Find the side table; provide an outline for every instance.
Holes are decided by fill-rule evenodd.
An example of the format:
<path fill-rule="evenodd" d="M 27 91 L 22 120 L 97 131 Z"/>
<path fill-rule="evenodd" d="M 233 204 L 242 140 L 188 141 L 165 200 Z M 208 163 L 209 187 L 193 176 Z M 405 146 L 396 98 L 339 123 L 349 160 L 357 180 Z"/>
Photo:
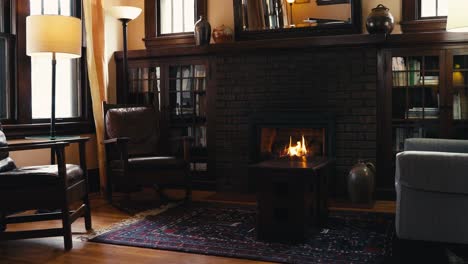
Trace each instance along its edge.
<path fill-rule="evenodd" d="M 255 177 L 257 189 L 257 222 L 256 226 L 257 238 L 261 240 L 292 242 L 299 242 L 303 241 L 308 233 L 319 231 L 319 228 L 326 222 L 328 214 L 328 183 L 330 175 L 333 171 L 334 167 L 334 162 L 325 158 L 318 157 L 308 161 L 296 161 L 287 159 L 266 161 L 249 166 L 249 176 Z"/>

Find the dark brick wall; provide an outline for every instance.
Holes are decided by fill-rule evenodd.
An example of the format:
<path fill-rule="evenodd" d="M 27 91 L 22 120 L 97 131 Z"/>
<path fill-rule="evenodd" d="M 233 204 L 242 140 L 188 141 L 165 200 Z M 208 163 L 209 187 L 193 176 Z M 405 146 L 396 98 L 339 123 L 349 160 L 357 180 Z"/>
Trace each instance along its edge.
<path fill-rule="evenodd" d="M 376 115 L 377 51 L 373 48 L 343 48 L 335 49 L 263 52 L 217 57 L 212 77 L 216 85 L 216 172 L 219 188 L 245 191 L 248 187 L 249 177 L 247 168 L 249 161 L 249 116 L 254 113 L 286 111 L 316 111 L 320 113 L 330 112 L 336 115 L 336 164 L 337 172 L 333 188 L 338 195 L 345 194 L 345 176 L 351 167 L 359 158 L 375 160 L 376 154 Z"/>

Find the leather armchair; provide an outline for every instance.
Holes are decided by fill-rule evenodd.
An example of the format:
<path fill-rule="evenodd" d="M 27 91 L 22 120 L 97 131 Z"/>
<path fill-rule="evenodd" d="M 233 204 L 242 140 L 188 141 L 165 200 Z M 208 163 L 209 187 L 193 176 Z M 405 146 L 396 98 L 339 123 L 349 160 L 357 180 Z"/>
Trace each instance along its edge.
<path fill-rule="evenodd" d="M 107 180 L 106 193 L 108 201 L 112 203 L 112 194 L 114 189 L 128 193 L 137 190 L 141 187 L 149 186 L 154 187 L 162 196 L 162 189 L 169 187 L 184 187 L 186 194 L 185 201 L 191 201 L 191 187 L 189 161 L 190 157 L 189 152 L 191 141 L 191 137 L 181 137 L 177 139 L 168 139 L 161 132 L 159 124 L 158 112 L 151 106 L 135 106 L 108 104 L 104 102 L 103 107 L 105 127 L 105 138 L 104 142 L 106 150 L 107 168 Z M 181 151 L 171 151 L 168 145 L 180 146 Z M 167 143 L 172 140 L 171 144 Z"/>
<path fill-rule="evenodd" d="M 0 123 L 0 240 L 6 240 L 58 236 L 63 236 L 65 249 L 69 251 L 72 247 L 72 234 L 71 225 L 77 218 L 84 216 L 86 229 L 91 231 L 91 214 L 88 196 L 87 173 L 85 157 L 85 145 L 87 138 L 75 139 L 80 145 L 80 165 L 65 164 L 65 148 L 70 143 L 51 141 L 8 145 Z M 17 167 L 14 162 L 9 156 L 9 152 L 13 151 L 32 150 L 35 149 L 50 149 L 56 156 L 57 164 L 40 166 Z M 56 228 L 22 231 L 7 231 L 8 224 L 28 222 L 44 221 L 62 219 L 62 228 Z M 30 215 L 16 215 L 10 213 L 44 208 L 52 212 L 41 213 L 42 210 Z M 70 210 L 73 205 L 78 205 L 76 210 Z M 57 209 L 61 210 L 59 212 L 53 211 Z"/>
<path fill-rule="evenodd" d="M 398 237 L 403 239 L 459 243 L 468 243 L 468 140 L 421 139 L 406 139 L 405 144 L 405 151 L 396 155 L 396 172 L 395 183 L 397 195 L 396 230 Z"/>

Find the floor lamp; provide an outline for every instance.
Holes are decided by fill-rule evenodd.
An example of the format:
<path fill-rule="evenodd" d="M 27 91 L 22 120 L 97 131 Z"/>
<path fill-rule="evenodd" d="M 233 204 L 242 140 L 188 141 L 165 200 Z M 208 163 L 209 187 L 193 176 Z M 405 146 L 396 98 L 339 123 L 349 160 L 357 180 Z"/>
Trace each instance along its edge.
<path fill-rule="evenodd" d="M 293 6 L 293 2 L 294 4 L 295 0 L 287 0 L 288 4 L 289 2 L 290 8 L 289 6 L 290 12 L 290 26 L 291 26 L 295 25 L 293 23 L 293 12 L 292 10 Z"/>
<path fill-rule="evenodd" d="M 73 59 L 81 57 L 82 39 L 82 33 L 81 20 L 75 17 L 56 15 L 34 15 L 26 17 L 26 52 L 28 56 L 44 56 L 51 57 L 52 65 L 52 84 L 51 107 L 50 136 L 52 140 L 56 139 L 55 117 L 56 77 L 56 68 L 57 58 Z"/>
<path fill-rule="evenodd" d="M 127 26 L 130 21 L 138 17 L 142 11 L 140 8 L 131 6 L 113 6 L 108 10 L 110 15 L 116 18 L 121 21 L 122 25 L 123 35 L 123 47 L 124 51 L 123 53 L 124 81 L 124 89 L 123 94 L 125 95 L 122 103 L 127 103 L 127 95 L 129 87 L 129 82 L 128 78 L 129 74 L 128 65 L 128 60 L 127 55 L 128 57 L 127 38 Z"/>

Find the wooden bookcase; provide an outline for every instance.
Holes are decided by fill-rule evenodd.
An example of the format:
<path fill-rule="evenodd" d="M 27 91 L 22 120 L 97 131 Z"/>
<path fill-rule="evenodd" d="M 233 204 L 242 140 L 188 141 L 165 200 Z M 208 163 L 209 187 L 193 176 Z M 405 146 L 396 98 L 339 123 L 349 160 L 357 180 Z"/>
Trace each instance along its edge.
<path fill-rule="evenodd" d="M 209 66 L 206 59 L 148 59 L 142 61 L 134 60 L 129 60 L 129 88 L 127 92 L 123 90 L 122 82 L 118 80 L 117 95 L 119 103 L 126 101 L 129 104 L 153 104 L 160 112 L 161 122 L 161 133 L 164 137 L 173 138 L 184 136 L 190 136 L 194 138 L 191 154 L 191 168 L 194 185 L 199 188 L 207 188 L 212 189 L 216 184 L 214 174 L 209 172 L 208 137 L 208 118 L 209 114 L 208 91 L 208 76 Z M 162 142 L 162 144 L 175 144 L 167 147 L 176 149 L 180 146 L 173 142 Z M 118 60 L 118 67 L 122 66 Z"/>
<path fill-rule="evenodd" d="M 443 45 L 439 46 L 433 46 L 426 48 L 399 48 L 383 49 L 382 56 L 385 65 L 383 90 L 381 93 L 380 102 L 383 106 L 379 114 L 381 127 L 380 164 L 380 173 L 386 174 L 381 179 L 380 186 L 392 186 L 395 173 L 395 155 L 404 150 L 404 139 L 413 137 L 468 139 L 468 49 L 458 46 Z"/>

